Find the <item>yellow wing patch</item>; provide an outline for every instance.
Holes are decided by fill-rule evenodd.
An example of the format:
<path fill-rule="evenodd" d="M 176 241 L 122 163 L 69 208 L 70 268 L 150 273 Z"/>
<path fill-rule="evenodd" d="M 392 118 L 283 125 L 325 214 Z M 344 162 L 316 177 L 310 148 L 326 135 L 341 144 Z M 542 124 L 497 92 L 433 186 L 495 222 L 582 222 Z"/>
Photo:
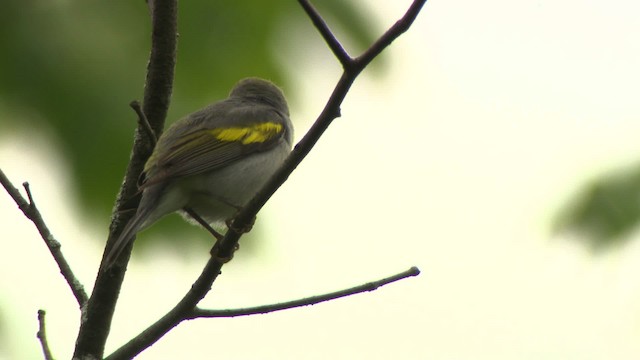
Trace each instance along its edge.
<path fill-rule="evenodd" d="M 273 140 L 284 131 L 283 125 L 275 122 L 263 122 L 241 127 L 229 127 L 201 130 L 187 134 L 166 144 L 162 151 L 158 151 L 157 146 L 145 165 L 144 171 L 149 172 L 155 167 L 171 170 L 161 176 L 184 176 L 214 168 L 236 160 L 245 154 L 244 146 L 263 144 Z M 151 175 L 155 178 L 160 175 Z M 150 184 L 157 182 L 152 180 Z M 163 141 L 162 136 L 159 142 Z"/>
<path fill-rule="evenodd" d="M 272 138 L 276 135 L 282 132 L 283 128 L 282 124 L 271 122 L 263 122 L 265 123 L 254 124 L 244 127 L 239 127 L 219 128 L 206 131 L 221 141 L 239 141 L 245 145 L 255 143 L 262 143 Z"/>

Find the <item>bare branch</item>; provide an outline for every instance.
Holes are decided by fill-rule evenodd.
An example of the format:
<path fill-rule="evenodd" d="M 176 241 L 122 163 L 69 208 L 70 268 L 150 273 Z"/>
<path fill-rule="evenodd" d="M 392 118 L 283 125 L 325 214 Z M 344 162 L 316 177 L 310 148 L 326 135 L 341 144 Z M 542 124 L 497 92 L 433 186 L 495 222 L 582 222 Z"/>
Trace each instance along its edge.
<path fill-rule="evenodd" d="M 88 298 L 83 286 L 73 273 L 69 264 L 61 251 L 61 245 L 55 238 L 48 228 L 36 206 L 36 205 L 27 182 L 23 183 L 29 201 L 21 195 L 18 189 L 16 189 L 0 168 L 0 182 L 22 211 L 27 218 L 33 222 L 58 266 L 60 271 L 70 288 L 80 307 L 83 308 L 87 302 Z"/>
<path fill-rule="evenodd" d="M 332 51 L 343 67 L 345 69 L 351 66 L 353 62 L 353 60 L 348 54 L 342 45 L 337 39 L 321 16 L 308 0 L 299 0 L 300 5 L 301 5 Z"/>
<path fill-rule="evenodd" d="M 355 59 L 357 64 L 356 68 L 360 67 L 364 68 L 387 47 L 397 38 L 409 29 L 418 15 L 427 0 L 415 0 L 401 19 L 400 19 L 390 28 L 370 47 L 359 57 Z"/>
<path fill-rule="evenodd" d="M 345 68 L 341 77 L 323 110 L 311 128 L 304 137 L 295 147 L 283 164 L 256 195 L 236 216 L 224 237 L 220 242 L 219 252 L 210 258 L 200 275 L 180 302 L 164 316 L 107 358 L 108 360 L 129 359 L 135 356 L 158 340 L 174 327 L 191 316 L 197 304 L 208 292 L 219 274 L 225 258 L 229 258 L 237 247 L 239 238 L 243 233 L 235 229 L 245 229 L 252 224 L 257 213 L 284 182 L 311 150 L 316 143 L 334 119 L 340 115 L 340 106 L 348 91 L 360 72 L 387 46 L 410 26 L 419 11 L 426 0 L 415 0 L 407 13 L 399 22 L 402 26 L 395 25 L 380 38 L 363 55 L 362 59 Z M 340 59 L 340 55 L 335 55 Z"/>
<path fill-rule="evenodd" d="M 201 309 L 196 307 L 186 319 L 205 318 L 233 317 L 263 314 L 305 306 L 312 305 L 360 293 L 373 291 L 382 286 L 410 277 L 417 276 L 420 272 L 417 267 L 413 267 L 405 271 L 386 278 L 330 293 L 279 303 L 246 308 L 218 310 Z"/>
<path fill-rule="evenodd" d="M 149 0 L 152 21 L 151 52 L 147 70 L 143 106 L 143 111 L 154 134 L 159 136 L 162 132 L 171 97 L 176 58 L 177 38 L 177 0 Z M 132 245 L 125 248 L 117 263 L 107 271 L 99 271 L 94 285 L 93 292 L 83 315 L 73 357 L 80 359 L 99 359 L 103 358 L 105 344 L 109 333 L 116 302 L 123 282 L 126 265 L 129 259 Z M 137 181 L 146 161 L 151 154 L 153 146 L 148 136 L 144 136 L 145 130 L 139 126 L 136 131 L 131 159 L 114 210 L 106 249 L 109 249 L 128 221 L 133 216 L 133 212 L 125 211 L 127 207 L 138 206 L 131 201 L 137 192 Z"/>
<path fill-rule="evenodd" d="M 47 360 L 55 360 L 51 352 L 47 339 L 46 333 L 45 318 L 46 312 L 43 310 L 38 310 L 38 319 L 39 327 L 38 331 L 36 335 L 40 342 L 43 351 L 44 359 Z"/>
<path fill-rule="evenodd" d="M 160 319 L 120 348 L 115 352 L 106 358 L 106 360 L 128 359 L 132 358 L 154 343 L 174 327 L 184 320 L 188 314 L 192 311 L 200 300 L 207 294 L 220 271 L 224 263 L 220 256 L 212 256 L 198 278 L 187 293 L 177 305 Z"/>
<path fill-rule="evenodd" d="M 354 62 L 354 66 L 346 68 L 341 76 L 323 110 L 305 136 L 295 147 L 282 166 L 269 180 L 250 202 L 238 213 L 234 219 L 232 228 L 241 229 L 250 224 L 258 212 L 308 154 L 334 119 L 340 116 L 340 107 L 354 81 L 362 70 L 387 46 L 410 26 L 426 0 L 415 0 L 406 14 L 365 52 L 359 60 Z M 241 234 L 234 231 L 228 231 L 221 245 L 221 256 L 229 255 L 233 250 Z"/>

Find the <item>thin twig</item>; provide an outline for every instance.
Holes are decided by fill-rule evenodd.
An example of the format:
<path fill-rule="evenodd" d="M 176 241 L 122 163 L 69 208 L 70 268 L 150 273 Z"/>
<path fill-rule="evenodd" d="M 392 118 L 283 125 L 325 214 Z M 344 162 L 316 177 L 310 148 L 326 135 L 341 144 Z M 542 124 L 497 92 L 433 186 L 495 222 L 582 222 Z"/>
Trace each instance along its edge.
<path fill-rule="evenodd" d="M 405 271 L 386 278 L 330 293 L 279 303 L 246 308 L 220 310 L 195 308 L 186 319 L 205 318 L 233 317 L 263 314 L 305 306 L 312 305 L 360 293 L 373 291 L 382 286 L 410 277 L 417 276 L 420 272 L 417 267 L 413 267 Z"/>
<path fill-rule="evenodd" d="M 43 310 L 38 310 L 38 319 L 39 327 L 38 331 L 36 335 L 40 342 L 45 360 L 55 360 L 51 352 L 48 342 L 46 334 L 45 318 L 46 312 Z"/>
<path fill-rule="evenodd" d="M 31 210 L 37 210 L 34 199 L 31 192 L 29 183 L 27 182 L 23 182 L 23 189 L 24 187 L 26 194 L 27 192 L 27 198 L 29 202 L 29 207 L 33 209 Z"/>
<path fill-rule="evenodd" d="M 151 142 L 154 147 L 157 142 L 157 137 L 150 124 L 147 118 L 142 109 L 140 102 L 134 99 L 129 105 L 136 113 L 138 117 L 138 122 L 139 126 L 143 128 L 146 132 Z"/>
<path fill-rule="evenodd" d="M 356 67 L 365 67 L 398 37 L 408 30 L 420 12 L 427 0 L 416 0 L 411 5 L 403 17 L 399 20 L 391 27 L 361 55 L 354 60 L 359 65 Z"/>
<path fill-rule="evenodd" d="M 225 258 L 229 258 L 237 247 L 242 232 L 234 229 L 243 229 L 252 224 L 257 213 L 284 182 L 311 150 L 334 119 L 340 115 L 340 106 L 358 75 L 374 57 L 410 26 L 415 18 L 414 11 L 418 11 L 427 0 L 415 0 L 407 13 L 398 21 L 403 26 L 395 26 L 374 43 L 374 51 L 367 50 L 365 54 L 372 54 L 359 61 L 354 61 L 353 66 L 344 69 L 343 73 L 325 107 L 311 128 L 304 137 L 295 147 L 284 163 L 245 207 L 241 209 L 234 219 L 229 229 L 220 243 L 219 252 L 210 258 L 199 276 L 190 289 L 175 307 L 153 324 L 109 356 L 106 360 L 130 359 L 154 343 L 181 322 L 188 318 L 197 304 L 208 292 L 220 273 Z"/>
<path fill-rule="evenodd" d="M 58 242 L 50 231 L 36 205 L 27 182 L 23 183 L 28 198 L 28 202 L 13 185 L 0 168 L 0 182 L 16 203 L 25 216 L 34 223 L 46 245 L 53 257 L 59 268 L 61 273 L 69 286 L 80 307 L 83 308 L 87 302 L 88 297 L 81 282 L 77 279 L 61 250 L 61 244 Z"/>
<path fill-rule="evenodd" d="M 343 67 L 345 69 L 352 65 L 353 60 L 332 32 L 324 20 L 318 12 L 308 0 L 299 0 L 300 4 L 318 30 L 323 38 Z"/>

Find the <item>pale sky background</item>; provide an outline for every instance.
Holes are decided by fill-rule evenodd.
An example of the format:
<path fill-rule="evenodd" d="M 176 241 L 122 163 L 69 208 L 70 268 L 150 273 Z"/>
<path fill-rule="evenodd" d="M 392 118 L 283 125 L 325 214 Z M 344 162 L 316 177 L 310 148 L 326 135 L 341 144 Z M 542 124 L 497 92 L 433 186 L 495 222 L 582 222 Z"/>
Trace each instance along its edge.
<path fill-rule="evenodd" d="M 237 319 L 199 320 L 183 323 L 137 358 L 142 359 L 600 359 L 640 359 L 640 241 L 634 239 L 626 247 L 596 256 L 577 243 L 550 233 L 551 223 L 560 206 L 589 178 L 640 159 L 640 40 L 640 4 L 632 1 L 501 1 L 429 1 L 412 28 L 387 50 L 388 72 L 383 76 L 361 75 L 343 105 L 342 113 L 307 159 L 270 202 L 258 220 L 267 222 L 262 254 L 246 257 L 240 250 L 202 304 L 217 308 L 252 306 L 314 295 L 384 277 L 417 265 L 423 274 L 369 293 L 301 309 Z M 79 314 L 74 300 L 32 224 L 26 220 L 7 195 L 0 195 L 0 230 L 6 246 L 0 258 L 1 315 L 10 348 L 0 349 L 0 359 L 42 359 L 36 336 L 38 308 L 46 309 L 51 348 L 58 359 L 70 358 L 77 333 Z M 28 179 L 41 210 L 77 275 L 90 288 L 103 248 L 90 238 L 106 238 L 106 229 L 77 221 L 80 209 L 67 207 L 71 186 L 55 143 L 27 135 L 0 142 L 0 166 L 16 185 Z M 112 351 L 166 312 L 186 292 L 206 261 L 206 253 L 185 264 L 167 251 L 130 264 L 107 348 Z M 290 42 L 279 45 L 296 88 L 285 88 L 285 92 L 301 91 L 301 101 L 292 107 L 299 139 L 317 115 L 341 72 L 328 49 L 308 49 L 298 34 L 289 34 Z M 382 31 L 402 15 L 410 1 L 361 1 Z"/>

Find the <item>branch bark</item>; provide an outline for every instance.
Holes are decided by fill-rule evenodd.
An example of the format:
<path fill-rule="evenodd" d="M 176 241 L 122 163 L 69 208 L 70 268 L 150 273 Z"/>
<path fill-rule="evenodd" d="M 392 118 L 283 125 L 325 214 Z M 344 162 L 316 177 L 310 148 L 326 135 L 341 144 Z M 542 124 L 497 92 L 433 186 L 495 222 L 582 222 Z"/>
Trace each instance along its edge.
<path fill-rule="evenodd" d="M 376 281 L 332 293 L 282 303 L 243 309 L 217 310 L 206 310 L 195 307 L 208 292 L 219 274 L 225 258 L 229 258 L 237 245 L 242 233 L 235 229 L 244 229 L 251 225 L 257 213 L 284 182 L 311 150 L 334 119 L 340 116 L 340 106 L 354 81 L 370 62 L 411 26 L 426 0 L 415 0 L 403 17 L 399 20 L 362 54 L 356 58 L 350 57 L 340 42 L 333 34 L 321 16 L 307 0 L 298 0 L 343 67 L 343 72 L 324 108 L 309 131 L 293 150 L 282 166 L 249 203 L 237 214 L 220 244 L 218 254 L 210 259 L 190 290 L 176 306 L 159 320 L 114 353 L 107 359 L 130 359 L 151 345 L 182 321 L 202 317 L 228 317 L 270 312 L 313 304 L 376 289 L 386 284 L 419 274 L 419 270 L 414 267 L 404 272 Z M 133 214 L 126 207 L 136 206 L 137 181 L 146 161 L 152 152 L 157 137 L 162 131 L 170 102 L 176 58 L 177 36 L 177 0 L 155 0 L 149 2 L 152 21 L 152 45 L 145 86 L 143 109 L 135 101 L 132 106 L 138 115 L 139 123 L 135 133 L 131 159 L 114 209 L 106 249 L 110 247 Z M 83 287 L 75 277 L 60 250 L 60 245 L 51 234 L 38 211 L 27 183 L 23 183 L 28 197 L 27 202 L 0 169 L 0 181 L 26 216 L 34 222 L 78 302 L 82 311 L 81 322 L 73 359 L 103 359 L 104 350 L 117 300 L 123 281 L 132 246 L 128 246 L 115 265 L 105 271 L 101 265 L 96 279 L 92 295 L 88 299 Z M 38 334 L 46 359 L 52 358 L 46 341 L 44 311 L 39 311 L 40 330 Z"/>
<path fill-rule="evenodd" d="M 158 135 L 162 132 L 171 97 L 174 71 L 176 60 L 177 36 L 177 0 L 155 0 L 149 2 L 152 21 L 151 52 L 147 70 L 143 106 L 143 111 L 154 134 Z M 93 292 L 81 317 L 81 323 L 74 353 L 74 359 L 102 359 L 104 352 L 104 347 L 108 336 L 116 302 L 121 288 L 127 263 L 130 256 L 131 246 L 128 246 L 116 264 L 107 272 L 99 271 L 94 286 Z M 138 125 L 135 135 L 131 159 L 116 204 L 111 223 L 107 247 L 108 249 L 134 213 L 124 211 L 127 205 L 131 205 L 131 201 L 137 192 L 137 180 L 153 148 L 151 139 L 147 134 L 148 130 Z"/>
<path fill-rule="evenodd" d="M 334 119 L 340 116 L 340 106 L 353 83 L 362 70 L 380 53 L 411 26 L 426 0 L 415 0 L 403 17 L 399 20 L 359 57 L 344 59 L 340 57 L 347 53 L 339 50 L 342 46 L 322 21 L 314 20 L 314 24 L 330 45 L 339 60 L 343 65 L 344 71 L 326 105 L 309 131 L 295 147 L 280 169 L 276 172 L 256 195 L 236 216 L 224 237 L 220 242 L 218 256 L 210 258 L 200 275 L 180 302 L 164 316 L 107 358 L 107 360 L 130 359 L 154 343 L 182 321 L 189 319 L 200 300 L 208 293 L 221 270 L 223 263 L 221 259 L 230 257 L 237 245 L 242 233 L 235 230 L 247 228 L 251 224 L 257 213 L 284 182 L 311 150 Z M 312 19 L 323 19 L 307 1 L 299 0 L 302 6 Z"/>
<path fill-rule="evenodd" d="M 235 317 L 269 313 L 279 311 L 305 306 L 313 305 L 332 300 L 365 292 L 373 291 L 382 286 L 410 277 L 416 276 L 420 274 L 418 267 L 413 267 L 405 271 L 379 280 L 378 280 L 330 293 L 279 303 L 246 308 L 217 310 L 213 309 L 203 309 L 196 307 L 186 319 L 230 317 Z"/>

